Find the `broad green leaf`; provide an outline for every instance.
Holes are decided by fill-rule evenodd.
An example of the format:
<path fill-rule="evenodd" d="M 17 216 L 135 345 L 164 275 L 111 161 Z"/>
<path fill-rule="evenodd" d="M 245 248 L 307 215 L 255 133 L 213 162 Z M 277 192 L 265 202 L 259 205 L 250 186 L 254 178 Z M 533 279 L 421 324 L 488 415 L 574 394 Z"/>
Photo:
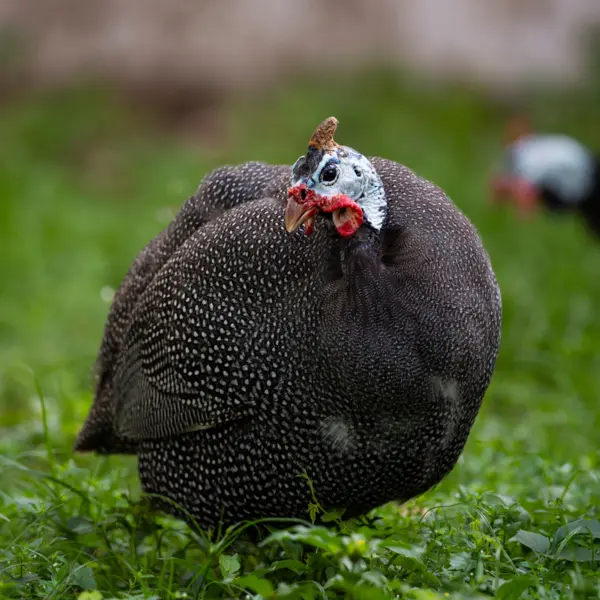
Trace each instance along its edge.
<path fill-rule="evenodd" d="M 407 549 L 396 547 L 388 547 L 388 549 L 394 552 L 397 556 L 392 558 L 393 562 L 401 565 L 406 569 L 410 571 L 426 571 L 427 569 L 425 564 L 420 559 L 416 557 Z"/>
<path fill-rule="evenodd" d="M 88 566 L 80 566 L 74 570 L 71 576 L 71 582 L 76 586 L 85 590 L 93 590 L 97 587 L 92 568 Z"/>
<path fill-rule="evenodd" d="M 558 555 L 559 558 L 573 562 L 589 562 L 591 561 L 600 562 L 600 548 L 591 549 L 580 547 L 566 547 Z"/>
<path fill-rule="evenodd" d="M 79 516 L 75 516 L 67 519 L 66 524 L 67 528 L 71 531 L 77 534 L 84 534 L 92 532 L 94 528 L 94 524 L 88 519 L 84 517 Z"/>
<path fill-rule="evenodd" d="M 407 546 L 402 546 L 396 541 L 382 541 L 379 545 L 380 548 L 384 548 L 396 554 L 399 554 L 407 557 L 419 559 L 423 554 L 425 550 L 423 547 L 413 545 Z"/>
<path fill-rule="evenodd" d="M 299 561 L 291 559 L 286 559 L 274 562 L 271 566 L 271 570 L 276 571 L 276 570 L 287 569 L 292 571 L 297 574 L 299 574 L 307 571 L 307 565 Z"/>
<path fill-rule="evenodd" d="M 556 532 L 553 539 L 553 546 L 557 545 L 568 535 L 574 531 L 579 530 L 578 535 L 583 535 L 589 538 L 590 534 L 594 539 L 600 539 L 600 521 L 580 519 L 579 520 L 573 521 L 559 528 Z"/>
<path fill-rule="evenodd" d="M 439 586 L 440 582 L 437 576 L 429 571 L 424 563 L 418 559 L 408 556 L 398 555 L 393 561 L 395 565 L 399 565 L 409 573 L 415 573 L 419 579 L 426 581 L 428 585 L 435 586 Z"/>
<path fill-rule="evenodd" d="M 337 509 L 325 512 L 321 518 L 323 522 L 330 522 L 339 520 L 346 511 L 345 507 L 341 509 Z"/>
<path fill-rule="evenodd" d="M 470 553 L 463 552 L 452 555 L 450 559 L 450 567 L 452 570 L 459 571 L 469 570 L 473 568 L 474 562 L 472 558 Z"/>
<path fill-rule="evenodd" d="M 219 563 L 222 574 L 225 579 L 233 578 L 239 572 L 241 565 L 237 555 L 233 555 L 221 554 L 219 557 Z"/>
<path fill-rule="evenodd" d="M 236 582 L 243 587 L 249 589 L 265 598 L 269 598 L 274 597 L 274 589 L 270 581 L 258 577 L 252 574 L 236 579 Z"/>
<path fill-rule="evenodd" d="M 529 531 L 523 530 L 519 530 L 515 536 L 510 540 L 519 542 L 525 546 L 538 553 L 543 554 L 549 550 L 550 546 L 550 540 L 544 535 Z"/>
<path fill-rule="evenodd" d="M 78 595 L 77 600 L 103 600 L 103 596 L 101 592 L 97 591 L 84 591 Z"/>
<path fill-rule="evenodd" d="M 362 575 L 362 581 L 372 585 L 378 588 L 386 588 L 388 583 L 388 579 L 379 571 L 372 571 L 365 571 Z"/>
<path fill-rule="evenodd" d="M 525 590 L 536 585 L 536 579 L 530 576 L 520 576 L 505 582 L 497 589 L 496 598 L 499 600 L 518 600 L 522 595 Z"/>
<path fill-rule="evenodd" d="M 386 600 L 390 598 L 390 594 L 383 590 L 383 589 L 362 584 L 363 585 L 354 585 L 350 587 L 348 591 L 351 591 L 351 598 L 358 600 Z"/>
<path fill-rule="evenodd" d="M 265 545 L 273 541 L 284 541 L 288 540 L 292 541 L 301 542 L 326 551 L 332 553 L 340 552 L 343 548 L 341 538 L 335 532 L 323 527 L 312 527 L 298 526 L 290 530 L 284 530 L 272 533 L 261 545 Z"/>

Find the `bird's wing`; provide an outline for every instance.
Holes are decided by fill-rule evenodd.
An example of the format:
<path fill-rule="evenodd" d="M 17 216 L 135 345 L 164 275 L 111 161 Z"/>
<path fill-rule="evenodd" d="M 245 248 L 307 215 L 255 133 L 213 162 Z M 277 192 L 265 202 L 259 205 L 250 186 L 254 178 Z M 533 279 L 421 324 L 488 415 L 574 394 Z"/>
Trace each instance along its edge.
<path fill-rule="evenodd" d="M 289 167 L 269 165 L 257 162 L 251 162 L 240 165 L 222 167 L 213 171 L 203 179 L 196 193 L 186 201 L 173 221 L 141 251 L 130 268 L 114 297 L 106 325 L 104 338 L 100 352 L 100 369 L 103 371 L 105 359 L 114 358 L 118 352 L 123 334 L 126 330 L 132 313 L 139 299 L 156 274 L 179 247 L 197 230 L 222 212 L 238 205 L 270 194 L 289 172 Z"/>
<path fill-rule="evenodd" d="M 178 249 L 157 274 L 138 302 L 123 340 L 114 379 L 115 428 L 122 437 L 137 440 L 171 436 L 191 429 L 215 427 L 224 422 L 252 417 L 266 387 L 276 385 L 281 366 L 277 362 L 289 343 L 284 309 L 289 306 L 288 296 L 301 279 L 300 269 L 306 269 L 301 260 L 286 261 L 304 239 L 291 240 L 283 227 L 283 206 L 280 200 L 265 198 L 244 204 L 224 213 L 214 221 L 200 228 Z"/>
<path fill-rule="evenodd" d="M 268 194 L 280 193 L 289 178 L 290 167 L 283 165 L 270 165 L 258 162 L 250 162 L 240 165 L 220 167 L 207 175 L 200 184 L 195 194 L 186 201 L 173 221 L 140 252 L 131 266 L 115 294 L 107 320 L 95 369 L 96 375 L 96 386 L 95 399 L 86 422 L 79 435 L 75 445 L 76 450 L 116 451 L 123 452 L 136 451 L 133 446 L 115 436 L 112 426 L 114 414 L 113 399 L 113 379 L 124 336 L 128 329 L 134 312 L 139 300 L 156 275 L 174 253 L 198 229 L 215 218 L 221 213 L 241 204 Z"/>

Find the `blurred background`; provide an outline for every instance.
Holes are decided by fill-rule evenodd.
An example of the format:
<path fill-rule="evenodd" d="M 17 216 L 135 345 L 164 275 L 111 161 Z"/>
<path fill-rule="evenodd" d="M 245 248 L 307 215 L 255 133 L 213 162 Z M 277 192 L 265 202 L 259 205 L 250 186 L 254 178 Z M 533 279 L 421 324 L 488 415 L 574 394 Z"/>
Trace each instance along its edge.
<path fill-rule="evenodd" d="M 597 458 L 599 435 L 600 245 L 575 218 L 554 218 L 543 213 L 527 223 L 515 220 L 512 210 L 490 206 L 488 177 L 500 158 L 505 123 L 513 114 L 526 112 L 538 130 L 571 134 L 595 151 L 600 149 L 600 74 L 597 45 L 600 20 L 599 0 L 307 0 L 301 3 L 287 0 L 108 0 L 92 3 L 75 0 L 1 0 L 0 17 L 0 452 L 13 457 L 42 443 L 41 394 L 45 399 L 52 442 L 66 455 L 92 401 L 92 369 L 112 295 L 139 250 L 164 227 L 210 169 L 220 164 L 253 160 L 291 163 L 302 152 L 316 124 L 333 113 L 340 121 L 337 139 L 369 155 L 380 155 L 403 163 L 442 187 L 477 226 L 490 255 L 503 292 L 504 310 L 503 342 L 495 376 L 469 444 L 473 454 L 492 444 L 586 465 Z"/>

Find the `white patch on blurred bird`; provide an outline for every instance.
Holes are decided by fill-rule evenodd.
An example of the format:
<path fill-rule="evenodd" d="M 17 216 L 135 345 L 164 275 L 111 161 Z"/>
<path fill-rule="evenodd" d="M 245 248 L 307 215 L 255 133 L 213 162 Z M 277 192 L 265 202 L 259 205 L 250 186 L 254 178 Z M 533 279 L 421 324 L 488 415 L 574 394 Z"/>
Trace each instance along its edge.
<path fill-rule="evenodd" d="M 574 139 L 564 135 L 531 135 L 519 139 L 511 144 L 509 148 L 509 159 L 511 163 L 511 171 L 516 175 L 524 178 L 535 185 L 545 186 L 558 195 L 564 203 L 577 203 L 584 199 L 591 189 L 594 183 L 594 160 L 590 153 L 584 146 Z"/>

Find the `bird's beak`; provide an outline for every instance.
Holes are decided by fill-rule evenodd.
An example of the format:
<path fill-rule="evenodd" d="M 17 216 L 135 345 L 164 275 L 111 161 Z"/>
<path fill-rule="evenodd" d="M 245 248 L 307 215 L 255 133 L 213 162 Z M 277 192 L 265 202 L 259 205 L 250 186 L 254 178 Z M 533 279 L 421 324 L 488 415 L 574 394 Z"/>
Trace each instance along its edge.
<path fill-rule="evenodd" d="M 306 234 L 310 235 L 314 227 L 317 212 L 316 208 L 308 203 L 299 203 L 294 196 L 289 196 L 285 214 L 285 227 L 287 232 L 291 233 L 295 231 L 304 223 L 306 223 Z"/>

